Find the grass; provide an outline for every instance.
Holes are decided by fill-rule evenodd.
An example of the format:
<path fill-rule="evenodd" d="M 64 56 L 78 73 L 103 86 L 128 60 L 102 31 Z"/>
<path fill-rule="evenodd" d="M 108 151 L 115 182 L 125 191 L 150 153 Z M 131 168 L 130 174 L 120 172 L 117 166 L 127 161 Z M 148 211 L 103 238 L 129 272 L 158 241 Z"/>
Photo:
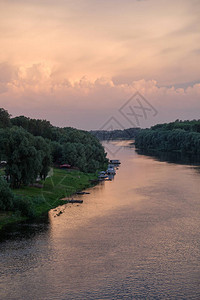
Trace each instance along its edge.
<path fill-rule="evenodd" d="M 70 196 L 75 193 L 91 186 L 90 180 L 97 179 L 97 174 L 84 173 L 74 170 L 64 170 L 53 168 L 53 177 L 49 177 L 43 182 L 43 188 L 24 186 L 19 189 L 12 190 L 15 194 L 19 195 L 28 201 L 31 198 L 39 196 L 43 198 L 43 201 L 35 201 L 33 207 L 36 217 L 42 216 L 48 213 L 49 210 L 65 203 L 59 199 Z M 6 224 L 13 223 L 19 221 L 26 219 L 25 218 L 11 212 L 7 212 L 5 213 L 0 213 L 0 231 Z"/>

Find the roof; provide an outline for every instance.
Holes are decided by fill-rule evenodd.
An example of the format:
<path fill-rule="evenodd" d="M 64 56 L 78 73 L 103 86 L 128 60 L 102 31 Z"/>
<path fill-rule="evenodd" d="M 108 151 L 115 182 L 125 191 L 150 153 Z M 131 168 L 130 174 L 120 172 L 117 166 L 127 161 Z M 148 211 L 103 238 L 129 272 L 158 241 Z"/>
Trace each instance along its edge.
<path fill-rule="evenodd" d="M 70 168 L 72 166 L 68 164 L 63 164 L 59 166 L 61 167 L 59 168 Z"/>

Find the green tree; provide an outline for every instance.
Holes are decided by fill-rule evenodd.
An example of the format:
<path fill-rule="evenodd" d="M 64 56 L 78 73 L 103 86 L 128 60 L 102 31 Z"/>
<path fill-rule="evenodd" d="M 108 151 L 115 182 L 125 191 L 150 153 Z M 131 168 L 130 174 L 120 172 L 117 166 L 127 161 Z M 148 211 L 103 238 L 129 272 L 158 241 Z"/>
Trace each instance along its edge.
<path fill-rule="evenodd" d="M 53 141 L 52 143 L 51 141 L 51 146 L 52 158 L 54 163 L 59 164 L 62 162 L 63 158 L 62 159 L 63 151 L 63 146 L 59 143 L 55 141 Z"/>
<path fill-rule="evenodd" d="M 51 148 L 51 144 L 47 142 L 41 137 L 35 137 L 34 141 L 34 145 L 37 151 L 37 155 L 40 157 L 41 165 L 39 173 L 41 179 L 45 180 L 47 176 L 50 169 L 50 166 L 52 162 Z"/>
<path fill-rule="evenodd" d="M 7 162 L 6 169 L 6 173 L 7 177 L 10 182 L 12 187 L 19 187 L 22 183 L 27 185 L 34 182 L 41 169 L 42 162 L 41 157 L 34 146 L 34 137 L 27 132 L 21 128 L 14 127 L 8 130 L 5 130 L 4 135 L 4 145 L 2 150 L 5 158 Z"/>
<path fill-rule="evenodd" d="M 5 109 L 1 108 L 0 109 L 0 128 L 4 128 L 12 126 L 11 125 L 10 116 L 9 114 Z"/>
<path fill-rule="evenodd" d="M 12 209 L 13 207 L 13 194 L 7 182 L 1 176 L 0 179 L 0 210 L 3 211 L 7 211 Z"/>
<path fill-rule="evenodd" d="M 52 162 L 56 164 L 64 163 L 68 163 L 79 168 L 83 171 L 90 172 L 95 169 L 90 166 L 96 166 L 95 168 L 104 168 L 107 163 L 106 154 L 102 146 L 96 137 L 87 131 L 79 130 L 69 127 L 61 128 L 52 126 L 49 121 L 36 119 L 32 119 L 22 116 L 21 116 L 10 119 L 15 132 L 0 137 L 0 150 L 2 143 L 4 151 L 0 153 L 2 158 L 6 155 L 8 162 L 7 171 L 12 181 L 17 181 L 12 185 L 17 185 L 23 183 L 27 183 L 34 180 L 37 171 L 44 180 L 47 175 L 51 161 L 51 155 L 52 157 Z M 33 167 L 31 172 L 28 171 L 26 164 L 30 165 L 35 156 L 35 161 L 36 167 Z M 17 128 L 24 131 L 21 137 L 21 139 L 16 137 Z M 23 171 L 20 169 L 23 164 Z M 41 137 L 35 139 L 33 137 Z M 19 148 L 21 152 L 19 154 Z"/>

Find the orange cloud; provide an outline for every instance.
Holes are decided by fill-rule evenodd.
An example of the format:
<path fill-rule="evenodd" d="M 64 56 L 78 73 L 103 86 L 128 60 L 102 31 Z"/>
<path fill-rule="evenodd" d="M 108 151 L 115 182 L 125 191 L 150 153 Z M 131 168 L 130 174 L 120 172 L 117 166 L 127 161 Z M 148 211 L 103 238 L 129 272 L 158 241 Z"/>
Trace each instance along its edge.
<path fill-rule="evenodd" d="M 200 80 L 199 51 L 200 2 L 196 0 L 168 1 L 153 0 L 145 1 L 126 0 L 122 1 L 112 0 L 108 1 L 88 0 L 67 1 L 57 0 L 42 1 L 18 0 L 9 0 L 0 2 L 0 18 L 1 22 L 0 35 L 1 50 L 0 55 L 0 106 L 7 108 L 15 115 L 23 114 L 50 119 L 54 124 L 63 125 L 69 124 L 86 128 L 98 128 L 103 120 L 112 115 L 137 89 L 158 108 L 159 112 L 157 119 L 148 120 L 142 126 L 148 126 L 157 122 L 170 120 L 176 118 L 197 118 L 199 107 L 199 84 Z"/>
<path fill-rule="evenodd" d="M 27 69 L 14 67 L 15 73 L 10 65 L 8 74 L 16 74 L 13 77 L 9 75 L 7 81 L 1 83 L 0 106 L 7 108 L 13 115 L 24 114 L 28 116 L 44 118 L 48 119 L 56 125 L 63 126 L 72 126 L 89 129 L 101 127 L 102 122 L 114 115 L 118 118 L 122 117 L 119 113 L 119 109 L 127 99 L 137 91 L 144 95 L 148 101 L 160 112 L 155 118 L 151 118 L 140 124 L 143 128 L 159 122 L 177 119 L 198 118 L 200 109 L 200 83 L 187 86 L 185 88 L 177 87 L 160 87 L 156 80 L 147 80 L 141 79 L 128 84 L 115 83 L 111 78 L 98 78 L 94 80 L 90 80 L 85 77 L 75 81 L 65 78 L 59 81 L 56 81 L 50 69 L 44 65 L 39 64 L 35 64 L 26 68 Z M 119 120 L 125 127 L 132 126 L 125 120 Z"/>

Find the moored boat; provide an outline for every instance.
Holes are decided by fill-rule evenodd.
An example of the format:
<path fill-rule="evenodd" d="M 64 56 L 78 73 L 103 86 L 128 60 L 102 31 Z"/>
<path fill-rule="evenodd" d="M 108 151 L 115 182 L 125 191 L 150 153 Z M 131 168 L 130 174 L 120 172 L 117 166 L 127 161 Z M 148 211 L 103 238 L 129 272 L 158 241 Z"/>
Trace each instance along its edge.
<path fill-rule="evenodd" d="M 100 179 L 104 179 L 108 177 L 108 176 L 105 171 L 101 171 L 99 174 L 98 178 Z"/>
<path fill-rule="evenodd" d="M 118 160 L 110 160 L 110 163 L 113 164 L 118 165 L 122 163 Z"/>
<path fill-rule="evenodd" d="M 108 174 L 112 174 L 115 175 L 116 173 L 115 169 L 112 167 L 110 167 L 108 168 L 106 173 Z"/>

